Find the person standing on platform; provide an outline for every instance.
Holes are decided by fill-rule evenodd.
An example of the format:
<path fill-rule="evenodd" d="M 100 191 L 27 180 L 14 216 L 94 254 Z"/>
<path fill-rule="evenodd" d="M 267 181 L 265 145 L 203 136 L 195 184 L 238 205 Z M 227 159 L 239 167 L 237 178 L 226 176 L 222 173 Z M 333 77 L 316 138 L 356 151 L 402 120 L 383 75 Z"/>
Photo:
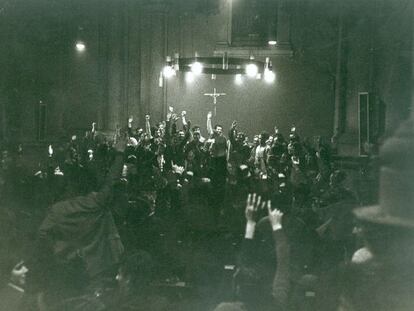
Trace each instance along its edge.
<path fill-rule="evenodd" d="M 210 137 L 207 141 L 208 147 L 210 154 L 210 173 L 212 186 L 213 190 L 212 203 L 215 210 L 215 216 L 218 216 L 221 210 L 225 195 L 225 190 L 227 171 L 227 139 L 223 133 L 223 127 L 219 124 L 215 124 L 214 130 L 212 126 L 212 114 L 210 111 L 207 115 L 207 130 Z"/>

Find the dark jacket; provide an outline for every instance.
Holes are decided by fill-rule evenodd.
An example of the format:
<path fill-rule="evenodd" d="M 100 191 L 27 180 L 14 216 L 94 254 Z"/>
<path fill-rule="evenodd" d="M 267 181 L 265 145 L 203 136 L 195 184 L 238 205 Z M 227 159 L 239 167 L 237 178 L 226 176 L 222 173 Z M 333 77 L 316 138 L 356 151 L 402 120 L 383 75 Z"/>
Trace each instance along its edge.
<path fill-rule="evenodd" d="M 84 196 L 80 196 L 54 204 L 47 213 L 46 217 L 40 227 L 40 238 L 46 240 L 45 242 L 51 246 L 53 253 L 58 260 L 62 262 L 69 262 L 75 259 L 81 258 L 89 277 L 95 276 L 118 262 L 123 251 L 123 247 L 109 207 L 112 195 L 112 188 L 114 180 L 119 176 L 123 163 L 121 154 L 116 156 L 115 162 L 110 171 L 101 189 L 97 192 L 92 192 Z"/>

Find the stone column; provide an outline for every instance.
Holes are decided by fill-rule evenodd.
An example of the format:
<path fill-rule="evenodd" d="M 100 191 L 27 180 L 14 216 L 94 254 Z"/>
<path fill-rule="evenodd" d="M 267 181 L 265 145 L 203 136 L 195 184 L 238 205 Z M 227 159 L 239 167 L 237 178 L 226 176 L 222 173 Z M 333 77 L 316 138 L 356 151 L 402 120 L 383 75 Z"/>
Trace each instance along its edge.
<path fill-rule="evenodd" d="M 277 45 L 278 49 L 287 50 L 291 50 L 290 33 L 290 15 L 289 0 L 279 0 L 278 3 L 277 26 Z"/>
<path fill-rule="evenodd" d="M 134 119 L 138 119 L 143 113 L 140 100 L 141 86 L 141 40 L 142 38 L 140 26 L 142 16 L 141 9 L 139 2 L 129 1 L 125 8 L 126 12 L 125 13 L 128 17 L 128 23 L 126 26 L 126 30 L 128 34 L 127 38 L 126 55 L 128 65 L 125 73 L 126 87 L 125 98 L 126 104 L 125 111 L 124 109 L 126 119 L 129 115 L 133 115 Z"/>
<path fill-rule="evenodd" d="M 160 120 L 163 118 L 166 104 L 168 83 L 163 83 L 162 87 L 159 86 L 159 80 L 160 72 L 164 65 L 167 52 L 168 44 L 167 27 L 168 29 L 168 7 L 163 1 L 159 0 L 143 5 L 143 10 L 140 29 L 141 35 L 141 86 L 140 99 L 142 111 L 140 118 L 143 125 L 144 115 L 148 113 L 153 117 L 152 120 Z"/>
<path fill-rule="evenodd" d="M 412 18 L 412 22 L 411 26 L 412 30 L 412 41 L 411 46 L 412 44 L 411 55 L 411 69 L 412 73 L 411 82 L 411 90 L 412 94 L 411 103 L 411 118 L 414 119 L 414 18 Z M 411 2 L 411 11 L 412 17 L 414 17 L 414 6 Z"/>
<path fill-rule="evenodd" d="M 98 113 L 98 124 L 101 129 L 114 130 L 117 125 L 124 126 L 129 115 L 133 115 L 135 119 L 142 114 L 140 93 L 141 83 L 141 31 L 140 27 L 142 14 L 139 2 L 121 0 L 112 2 L 100 17 L 99 26 L 99 77 L 101 88 L 101 92 L 100 96 L 101 100 Z"/>
<path fill-rule="evenodd" d="M 108 99 L 107 112 L 107 119 L 105 127 L 110 130 L 114 130 L 117 125 L 122 126 L 125 121 L 126 123 L 126 107 L 127 103 L 126 99 L 127 85 L 126 76 L 128 65 L 127 48 L 128 50 L 128 32 L 127 30 L 128 20 L 125 7 L 126 5 L 125 1 L 115 1 L 109 5 L 111 6 L 108 24 L 108 66 L 107 64 L 108 90 L 107 95 Z"/>
<path fill-rule="evenodd" d="M 335 97 L 334 102 L 335 106 L 334 113 L 334 125 L 333 132 L 335 136 L 343 133 L 345 129 L 346 105 L 346 95 L 345 97 L 346 89 L 345 84 L 346 78 L 345 76 L 346 72 L 346 64 L 347 56 L 345 52 L 346 38 L 345 31 L 346 33 L 346 24 L 344 21 L 344 3 L 340 0 L 337 5 L 338 11 L 338 23 L 337 40 L 336 63 L 336 69 L 334 85 L 334 95 Z"/>

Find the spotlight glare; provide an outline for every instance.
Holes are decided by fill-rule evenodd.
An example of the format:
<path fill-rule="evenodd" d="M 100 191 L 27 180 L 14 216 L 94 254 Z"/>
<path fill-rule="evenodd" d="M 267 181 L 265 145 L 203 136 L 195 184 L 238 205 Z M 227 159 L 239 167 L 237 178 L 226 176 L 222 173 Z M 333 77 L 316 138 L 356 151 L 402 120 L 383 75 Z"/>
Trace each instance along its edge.
<path fill-rule="evenodd" d="M 171 66 L 167 65 L 163 68 L 163 76 L 168 79 L 174 76 L 176 73 Z"/>
<path fill-rule="evenodd" d="M 241 85 L 243 81 L 242 79 L 242 75 L 240 74 L 236 74 L 235 78 L 235 82 L 237 85 Z"/>
<path fill-rule="evenodd" d="M 191 70 L 193 73 L 193 74 L 197 75 L 201 74 L 203 69 L 203 65 L 199 62 L 198 61 L 194 62 L 191 66 Z"/>
<path fill-rule="evenodd" d="M 255 78 L 257 76 L 258 72 L 258 68 L 255 64 L 251 63 L 247 65 L 246 66 L 246 73 L 248 77 Z"/>
<path fill-rule="evenodd" d="M 267 83 L 271 83 L 275 81 L 276 76 L 274 72 L 268 69 L 266 69 L 264 73 L 264 79 Z"/>
<path fill-rule="evenodd" d="M 79 41 L 79 42 L 76 43 L 76 50 L 79 52 L 83 52 L 86 48 L 85 44 L 84 43 Z"/>
<path fill-rule="evenodd" d="M 195 78 L 193 72 L 186 72 L 185 79 L 187 83 L 191 83 L 193 82 Z"/>
<path fill-rule="evenodd" d="M 273 46 L 277 44 L 277 41 L 275 40 L 269 40 L 268 43 L 269 45 Z"/>

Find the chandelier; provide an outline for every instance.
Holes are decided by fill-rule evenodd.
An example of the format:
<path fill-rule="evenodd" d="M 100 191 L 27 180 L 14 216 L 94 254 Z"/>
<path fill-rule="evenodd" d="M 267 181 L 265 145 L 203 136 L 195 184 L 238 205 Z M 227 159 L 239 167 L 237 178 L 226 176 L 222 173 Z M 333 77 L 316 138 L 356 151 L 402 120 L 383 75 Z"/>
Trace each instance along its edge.
<path fill-rule="evenodd" d="M 213 79 L 214 79 L 216 75 L 234 75 L 236 84 L 243 77 L 258 79 L 263 78 L 264 82 L 271 83 L 275 81 L 275 74 L 272 67 L 272 62 L 267 56 L 265 62 L 257 60 L 256 61 L 252 55 L 248 59 L 242 58 L 228 57 L 227 53 L 224 53 L 222 57 L 218 56 L 214 57 L 202 57 L 196 56 L 187 58 L 181 57 L 176 53 L 173 58 L 167 55 L 165 64 L 161 72 L 161 76 L 167 79 L 173 78 L 178 72 L 182 72 L 186 73 L 186 80 L 189 82 L 194 80 L 198 76 L 203 74 L 212 75 Z"/>

